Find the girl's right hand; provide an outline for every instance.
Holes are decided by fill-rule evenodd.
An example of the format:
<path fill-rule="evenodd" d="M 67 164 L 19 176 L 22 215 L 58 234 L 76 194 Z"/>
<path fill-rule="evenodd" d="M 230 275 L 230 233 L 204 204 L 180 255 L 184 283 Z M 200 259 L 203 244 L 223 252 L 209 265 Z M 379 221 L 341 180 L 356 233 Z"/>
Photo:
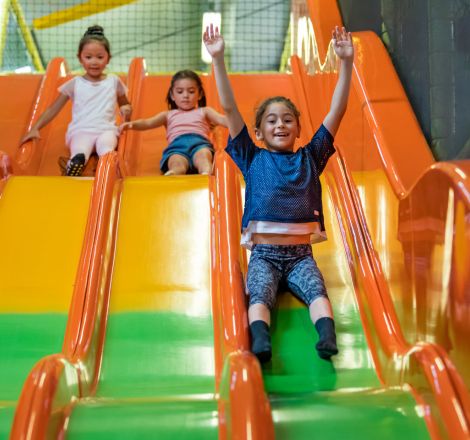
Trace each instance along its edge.
<path fill-rule="evenodd" d="M 37 139 L 41 139 L 40 134 L 38 129 L 33 128 L 21 139 L 19 147 L 20 145 L 20 147 L 25 143 L 30 140 Z"/>
<path fill-rule="evenodd" d="M 217 26 L 214 30 L 214 27 L 212 23 L 211 25 L 206 27 L 206 30 L 203 35 L 203 41 L 205 45 L 208 52 L 213 58 L 224 53 L 224 40 Z"/>

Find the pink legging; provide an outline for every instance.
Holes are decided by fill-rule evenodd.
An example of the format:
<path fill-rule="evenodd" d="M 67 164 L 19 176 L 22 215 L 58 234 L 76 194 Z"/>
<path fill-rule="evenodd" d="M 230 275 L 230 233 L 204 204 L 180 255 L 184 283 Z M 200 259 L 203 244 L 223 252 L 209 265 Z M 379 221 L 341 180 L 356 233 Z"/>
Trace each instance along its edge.
<path fill-rule="evenodd" d="M 70 147 L 71 157 L 81 153 L 85 155 L 86 161 L 88 161 L 91 154 L 96 147 L 96 152 L 100 157 L 105 154 L 111 151 L 114 151 L 117 145 L 117 137 L 114 131 L 109 130 L 98 134 L 78 133 L 71 137 L 69 145 Z"/>

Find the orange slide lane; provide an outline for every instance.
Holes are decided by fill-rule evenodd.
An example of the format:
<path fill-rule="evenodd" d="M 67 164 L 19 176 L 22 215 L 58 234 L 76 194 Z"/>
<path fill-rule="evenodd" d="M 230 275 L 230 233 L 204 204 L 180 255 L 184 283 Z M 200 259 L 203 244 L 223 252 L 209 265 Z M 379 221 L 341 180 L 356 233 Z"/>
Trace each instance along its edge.
<path fill-rule="evenodd" d="M 212 308 L 214 331 L 215 382 L 218 395 L 219 423 L 219 438 L 245 438 L 262 439 L 273 438 L 273 423 L 268 400 L 264 390 L 260 367 L 253 355 L 248 350 L 248 330 L 243 283 L 240 266 L 246 264 L 240 254 L 239 239 L 240 216 L 241 210 L 238 188 L 238 176 L 225 153 L 221 149 L 225 146 L 226 134 L 223 130 L 216 130 L 213 141 L 217 151 L 215 155 L 214 176 L 210 177 L 211 210 Z M 163 150 L 167 145 L 164 127 L 155 130 L 141 131 L 128 130 L 125 134 L 125 145 L 121 153 L 121 160 L 128 175 L 146 176 L 159 174 L 159 165 Z M 170 75 L 147 76 L 143 61 L 137 58 L 129 73 L 133 78 L 133 119 L 149 117 L 167 108 L 165 99 L 171 79 Z M 217 107 L 217 100 L 212 76 L 202 76 L 209 106 Z"/>

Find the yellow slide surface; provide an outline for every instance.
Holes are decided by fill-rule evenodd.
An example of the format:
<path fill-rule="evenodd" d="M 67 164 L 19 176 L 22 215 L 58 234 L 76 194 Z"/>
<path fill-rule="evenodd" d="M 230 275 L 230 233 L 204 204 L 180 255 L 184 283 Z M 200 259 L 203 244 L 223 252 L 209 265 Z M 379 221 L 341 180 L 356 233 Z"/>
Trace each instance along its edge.
<path fill-rule="evenodd" d="M 68 179 L 53 177 L 21 177 L 10 177 L 0 196 L 0 399 L 0 432 L 5 439 L 12 423 L 14 409 L 24 381 L 33 365 L 43 356 L 60 352 L 79 260 L 87 218 L 92 179 Z"/>

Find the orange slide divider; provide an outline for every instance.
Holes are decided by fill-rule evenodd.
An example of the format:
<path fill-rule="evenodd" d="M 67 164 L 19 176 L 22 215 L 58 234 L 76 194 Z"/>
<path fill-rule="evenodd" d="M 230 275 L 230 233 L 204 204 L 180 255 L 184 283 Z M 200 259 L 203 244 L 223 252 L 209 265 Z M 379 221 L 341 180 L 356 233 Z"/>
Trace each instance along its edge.
<path fill-rule="evenodd" d="M 212 206 L 213 240 L 212 246 L 213 262 L 213 306 L 216 370 L 216 386 L 219 390 L 219 402 L 220 438 L 274 439 L 274 428 L 269 401 L 265 392 L 261 369 L 259 363 L 249 349 L 248 321 L 242 277 L 239 239 L 240 231 L 240 185 L 234 165 L 223 150 L 218 149 L 215 156 L 215 177 L 210 180 L 216 184 L 211 193 L 213 198 Z"/>
<path fill-rule="evenodd" d="M 62 353 L 48 356 L 42 359 L 35 365 L 25 381 L 18 403 L 11 433 L 11 438 L 59 438 L 66 428 L 68 416 L 76 399 L 93 393 L 97 382 L 102 356 L 110 287 L 111 269 L 110 259 L 113 254 L 118 207 L 119 189 L 117 159 L 117 153 L 111 152 L 100 159 L 90 201 L 90 206 L 82 251 L 65 334 Z"/>

